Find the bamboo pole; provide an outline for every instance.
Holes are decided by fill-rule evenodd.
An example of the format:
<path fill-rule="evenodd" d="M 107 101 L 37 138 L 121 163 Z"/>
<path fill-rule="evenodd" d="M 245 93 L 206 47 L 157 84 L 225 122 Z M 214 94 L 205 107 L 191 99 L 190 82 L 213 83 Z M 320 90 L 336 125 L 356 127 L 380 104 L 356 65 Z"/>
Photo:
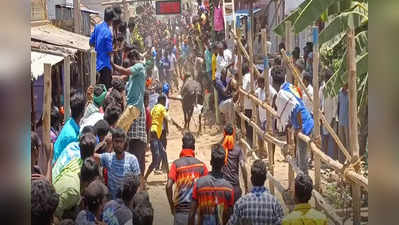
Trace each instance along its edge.
<path fill-rule="evenodd" d="M 252 100 L 252 102 L 259 106 L 263 108 L 267 111 L 271 113 L 270 114 L 276 117 L 278 117 L 278 113 L 274 110 L 275 109 L 266 102 L 263 102 L 260 100 L 255 96 L 247 92 L 242 88 L 241 87 L 237 90 L 243 95 L 246 96 Z"/>
<path fill-rule="evenodd" d="M 339 148 L 345 156 L 349 162 L 350 160 L 351 162 L 351 156 L 348 152 L 348 151 L 342 143 L 338 137 L 335 132 L 331 127 L 329 123 L 326 119 L 324 115 L 321 113 L 319 113 L 320 117 L 321 121 L 322 119 L 323 126 L 325 126 L 337 144 Z M 298 83 L 303 90 L 303 91 L 308 97 L 313 104 L 313 99 L 309 93 L 308 93 L 304 84 L 297 70 L 293 64 L 289 59 L 284 49 L 281 50 L 281 51 L 283 58 L 287 63 L 288 61 L 288 68 L 293 72 L 294 76 L 298 81 Z"/>
<path fill-rule="evenodd" d="M 242 52 L 239 47 L 237 50 L 238 56 L 238 75 L 239 79 L 238 83 L 238 87 L 242 87 L 243 83 L 242 64 Z M 245 122 L 243 118 L 240 118 L 240 122 L 241 132 L 243 136 L 246 136 Z M 242 112 L 243 110 L 244 104 L 243 106 L 244 100 L 244 96 L 240 91 L 239 93 L 239 100 L 241 107 L 239 108 L 239 112 Z M 239 38 L 239 41 L 237 41 L 241 43 L 241 33 L 239 27 L 238 29 L 237 27 L 236 32 Z"/>
<path fill-rule="evenodd" d="M 349 68 L 348 81 L 349 103 L 349 137 L 350 147 L 352 154 L 352 156 L 356 161 L 359 157 L 358 133 L 357 124 L 358 119 L 357 116 L 357 95 L 356 72 L 356 53 L 355 32 L 353 27 L 350 27 L 347 33 L 348 41 L 348 64 Z M 360 192 L 360 186 L 356 183 L 352 183 L 353 215 L 353 221 L 356 225 L 360 224 L 361 217 L 360 212 L 361 205 L 360 204 L 361 199 Z M 355 165 L 355 171 L 359 173 L 359 167 Z"/>
<path fill-rule="evenodd" d="M 314 142 L 312 142 L 311 138 L 304 134 L 300 132 L 299 131 L 298 136 L 298 137 L 302 139 L 304 141 L 309 145 L 310 145 L 310 150 L 319 157 L 320 157 L 321 161 L 331 168 L 342 174 L 343 173 L 346 179 L 351 181 L 360 185 L 366 190 L 368 190 L 368 179 L 354 171 L 351 167 L 352 166 L 348 166 L 345 168 L 342 164 L 335 160 L 334 160 L 323 152 Z"/>
<path fill-rule="evenodd" d="M 80 4 L 80 0 L 73 0 L 73 6 L 74 18 L 73 16 L 74 24 L 74 32 L 80 34 L 81 32 L 81 15 Z"/>
<path fill-rule="evenodd" d="M 262 43 L 264 54 L 264 67 L 263 76 L 265 80 L 265 84 L 266 102 L 268 105 L 271 101 L 270 88 L 269 76 L 268 78 L 269 70 L 268 56 L 267 41 L 267 30 L 262 28 L 261 33 L 262 39 Z M 274 151 L 273 146 L 269 141 L 267 144 L 268 157 L 269 165 L 270 166 L 269 171 L 272 176 L 274 175 Z M 265 131 L 270 134 L 271 132 L 272 134 L 272 117 L 270 112 L 266 110 L 266 127 Z M 274 195 L 275 192 L 273 183 L 270 180 L 269 183 L 270 192 Z"/>
<path fill-rule="evenodd" d="M 287 141 L 289 152 L 289 156 L 292 156 L 290 157 L 295 158 L 296 147 L 294 137 L 294 130 L 290 128 L 291 129 L 287 129 L 287 132 L 288 136 Z M 295 187 L 294 185 L 295 183 L 294 169 L 292 165 L 290 164 L 289 163 L 288 172 L 288 182 L 289 190 L 291 197 L 294 197 Z"/>
<path fill-rule="evenodd" d="M 315 137 L 317 145 L 321 143 L 320 130 L 320 121 L 319 119 L 320 111 L 319 102 L 320 104 L 319 93 L 319 55 L 318 32 L 318 27 L 313 25 L 313 82 L 313 106 L 314 126 L 313 133 Z M 321 191 L 320 183 L 321 181 L 320 174 L 321 176 L 321 165 L 320 158 L 316 155 L 314 157 L 315 167 L 315 190 Z"/>
<path fill-rule="evenodd" d="M 290 45 L 291 41 L 291 34 L 290 36 L 291 28 L 291 21 L 286 21 L 285 24 L 285 43 L 286 49 L 289 55 L 291 55 L 290 54 L 292 50 Z M 287 74 L 286 78 L 288 82 L 293 83 L 294 81 L 292 72 L 287 68 L 288 66 L 287 64 L 290 62 L 283 62 L 283 66 L 288 69 L 286 74 Z M 290 58 L 289 60 L 291 61 L 292 59 Z"/>
<path fill-rule="evenodd" d="M 45 146 L 50 143 L 50 137 L 51 117 L 51 101 L 52 89 L 51 72 L 51 68 L 52 68 L 51 64 L 45 63 L 44 66 L 44 94 L 43 115 L 43 135 L 42 133 L 43 141 L 43 146 Z"/>
<path fill-rule="evenodd" d="M 90 85 L 94 86 L 96 83 L 96 53 L 94 49 L 91 49 L 90 52 Z"/>
<path fill-rule="evenodd" d="M 126 0 L 122 0 L 123 10 L 123 19 L 126 23 L 129 19 L 129 12 L 128 5 Z"/>
<path fill-rule="evenodd" d="M 254 29 L 253 16 L 253 3 L 251 0 L 250 5 L 250 13 L 249 11 L 250 19 L 250 23 L 248 36 L 248 40 L 247 44 L 249 52 L 249 65 L 253 65 L 254 64 L 253 43 L 253 33 Z M 257 70 L 255 67 L 251 66 L 250 69 L 250 81 L 251 87 L 250 85 L 252 95 L 255 91 L 255 84 L 256 80 L 255 75 L 255 70 Z M 253 119 L 257 124 L 258 120 L 258 112 L 257 107 L 256 105 L 252 103 L 252 117 Z M 258 150 L 259 148 L 257 140 L 257 135 L 252 134 L 252 142 L 254 149 Z"/>
<path fill-rule="evenodd" d="M 285 148 L 287 144 L 287 143 L 278 139 L 267 133 L 263 132 L 263 130 L 253 121 L 250 118 L 246 117 L 244 113 L 241 112 L 237 114 L 248 123 L 251 126 L 255 129 L 256 133 L 262 136 L 262 138 L 266 141 L 268 141 L 273 143 L 281 148 Z"/>
<path fill-rule="evenodd" d="M 64 59 L 64 83 L 63 81 L 64 87 L 64 122 L 65 120 L 66 122 L 70 115 L 70 80 L 71 82 L 70 75 L 70 56 L 66 56 Z"/>

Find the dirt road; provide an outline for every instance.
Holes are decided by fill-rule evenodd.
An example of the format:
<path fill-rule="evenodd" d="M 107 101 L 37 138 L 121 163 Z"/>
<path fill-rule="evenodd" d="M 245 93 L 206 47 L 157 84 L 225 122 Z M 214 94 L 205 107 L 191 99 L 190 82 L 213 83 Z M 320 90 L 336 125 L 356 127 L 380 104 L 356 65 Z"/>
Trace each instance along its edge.
<path fill-rule="evenodd" d="M 148 180 L 148 190 L 154 210 L 154 225 L 173 225 L 173 216 L 171 216 L 168 202 L 165 191 L 165 187 L 167 179 L 167 175 L 165 174 L 159 175 L 151 174 Z M 209 129 L 207 125 L 206 131 L 203 130 L 200 136 L 196 137 L 196 149 L 195 153 L 197 158 L 206 163 L 209 170 L 211 170 L 210 163 L 210 153 L 211 145 L 221 140 L 222 136 L 222 132 L 218 132 L 216 126 Z M 170 124 L 169 131 L 167 149 L 169 165 L 176 159 L 177 159 L 182 147 L 182 133 L 174 126 Z M 275 176 L 286 188 L 288 185 L 288 164 L 283 161 L 283 157 L 280 153 L 280 151 L 276 149 L 275 158 Z M 184 117 L 180 101 L 174 100 L 169 100 L 169 115 L 182 126 L 184 123 Z M 192 132 L 198 132 L 198 116 L 193 116 L 195 123 L 192 119 L 190 126 Z M 146 167 L 151 163 L 151 154 L 148 150 L 146 154 Z M 276 196 L 283 202 L 280 194 L 276 190 Z M 252 165 L 252 160 L 248 158 L 248 165 Z M 286 207 L 285 210 L 287 212 Z"/>

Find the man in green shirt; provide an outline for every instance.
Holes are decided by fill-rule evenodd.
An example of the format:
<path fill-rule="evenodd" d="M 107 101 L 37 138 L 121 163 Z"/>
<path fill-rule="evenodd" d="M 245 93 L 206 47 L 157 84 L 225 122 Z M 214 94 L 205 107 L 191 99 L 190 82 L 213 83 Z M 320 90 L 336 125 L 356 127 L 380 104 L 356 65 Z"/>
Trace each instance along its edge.
<path fill-rule="evenodd" d="M 141 113 L 145 113 L 144 106 L 144 97 L 146 78 L 146 69 L 144 63 L 140 60 L 141 58 L 140 53 L 133 49 L 128 55 L 129 60 L 132 62 L 133 66 L 129 68 L 125 68 L 112 63 L 115 70 L 121 74 L 129 76 L 129 80 L 126 86 L 127 96 L 127 107 L 121 116 L 116 125 L 118 127 L 122 128 L 127 133 L 134 120 L 138 118 Z"/>
<path fill-rule="evenodd" d="M 86 158 L 93 156 L 96 143 L 96 139 L 95 134 L 90 133 L 86 133 L 80 137 L 79 143 L 80 151 L 80 158 L 76 158 L 72 160 L 67 164 L 59 175 L 53 180 L 53 184 L 56 191 L 59 195 L 59 203 L 56 210 L 55 214 L 60 220 L 63 218 L 68 218 L 76 216 L 77 211 L 76 210 L 80 200 L 80 189 L 81 185 L 80 180 L 80 176 L 79 174 L 81 170 L 83 162 Z"/>
<path fill-rule="evenodd" d="M 312 208 L 308 202 L 312 195 L 313 183 L 311 178 L 307 175 L 301 173 L 296 177 L 295 182 L 295 200 L 296 204 L 295 209 L 282 220 L 282 225 L 327 225 L 327 219 L 325 215 L 318 211 Z"/>

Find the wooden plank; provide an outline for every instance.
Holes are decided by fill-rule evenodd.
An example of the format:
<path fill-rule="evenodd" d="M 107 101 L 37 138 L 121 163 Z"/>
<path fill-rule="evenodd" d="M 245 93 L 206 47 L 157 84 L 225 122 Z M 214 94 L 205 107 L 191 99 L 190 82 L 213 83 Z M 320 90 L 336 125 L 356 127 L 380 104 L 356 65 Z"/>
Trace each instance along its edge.
<path fill-rule="evenodd" d="M 285 147 L 287 143 L 276 138 L 269 134 L 264 132 L 256 123 L 249 118 L 245 116 L 245 114 L 241 112 L 239 112 L 238 115 L 243 119 L 248 122 L 250 126 L 252 126 L 257 134 L 261 135 L 263 139 L 273 143 L 281 148 L 285 148 Z"/>
<path fill-rule="evenodd" d="M 94 49 L 91 49 L 90 52 L 90 85 L 94 86 L 96 83 L 96 72 L 97 74 L 96 67 L 96 53 Z"/>
<path fill-rule="evenodd" d="M 349 108 L 349 137 L 350 147 L 352 154 L 353 159 L 356 160 L 359 158 L 358 132 L 357 125 L 358 118 L 357 117 L 357 94 L 356 71 L 356 52 L 355 33 L 354 28 L 350 28 L 347 33 L 348 41 L 347 40 L 348 48 L 348 55 L 347 53 L 348 60 L 349 72 L 348 76 Z M 352 186 L 352 194 L 353 216 L 353 224 L 360 224 L 361 218 L 361 214 L 360 210 L 361 206 L 360 203 L 361 199 L 360 192 L 360 186 L 355 182 Z M 360 168 L 356 166 L 354 171 L 358 172 Z"/>
<path fill-rule="evenodd" d="M 44 92 L 43 113 L 43 132 L 42 136 L 43 140 L 43 146 L 45 146 L 50 143 L 50 137 L 51 117 L 51 92 L 52 88 L 51 73 L 51 68 L 52 68 L 51 64 L 45 63 L 44 66 Z"/>
<path fill-rule="evenodd" d="M 78 34 L 81 34 L 81 15 L 80 4 L 80 0 L 73 0 L 73 8 L 74 16 L 73 14 L 74 26 L 74 32 Z"/>
<path fill-rule="evenodd" d="M 242 88 L 240 86 L 239 91 L 239 92 L 245 96 L 246 96 L 251 99 L 254 104 L 258 105 L 267 111 L 269 111 L 273 116 L 278 117 L 278 115 L 274 108 L 267 103 L 268 102 L 263 102 L 254 95 L 251 94 L 247 92 Z"/>
<path fill-rule="evenodd" d="M 313 33 L 313 107 L 314 125 L 313 134 L 317 143 L 317 144 L 321 144 L 320 129 L 320 119 L 319 121 L 320 115 L 320 110 L 319 102 L 320 104 L 319 93 L 319 56 L 318 33 L 318 27 L 314 25 L 312 29 Z M 321 181 L 321 164 L 320 159 L 316 154 L 314 157 L 315 174 L 314 172 L 315 178 L 315 190 L 321 191 L 320 183 Z"/>
<path fill-rule="evenodd" d="M 70 115 L 70 80 L 71 82 L 70 75 L 70 56 L 66 56 L 64 59 L 64 83 L 63 81 L 64 87 L 64 122 L 65 120 L 66 122 Z"/>
<path fill-rule="evenodd" d="M 352 168 L 348 167 L 343 171 L 344 166 L 340 163 L 338 161 L 334 160 L 323 152 L 320 149 L 315 143 L 311 141 L 310 137 L 307 136 L 300 132 L 299 131 L 298 136 L 298 137 L 302 139 L 304 141 L 309 145 L 310 145 L 310 149 L 313 153 L 318 155 L 320 157 L 321 161 L 325 163 L 326 165 L 335 170 L 340 174 L 344 174 L 346 179 L 351 181 L 360 185 L 367 191 L 368 191 L 368 179 L 354 171 Z"/>

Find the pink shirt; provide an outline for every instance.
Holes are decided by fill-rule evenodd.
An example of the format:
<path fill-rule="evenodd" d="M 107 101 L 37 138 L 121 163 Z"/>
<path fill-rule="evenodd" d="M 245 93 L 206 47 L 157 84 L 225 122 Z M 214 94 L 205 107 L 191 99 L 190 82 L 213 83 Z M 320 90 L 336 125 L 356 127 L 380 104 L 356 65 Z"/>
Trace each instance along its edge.
<path fill-rule="evenodd" d="M 223 31 L 224 29 L 224 25 L 223 10 L 220 6 L 219 8 L 214 8 L 214 30 L 217 31 Z"/>

